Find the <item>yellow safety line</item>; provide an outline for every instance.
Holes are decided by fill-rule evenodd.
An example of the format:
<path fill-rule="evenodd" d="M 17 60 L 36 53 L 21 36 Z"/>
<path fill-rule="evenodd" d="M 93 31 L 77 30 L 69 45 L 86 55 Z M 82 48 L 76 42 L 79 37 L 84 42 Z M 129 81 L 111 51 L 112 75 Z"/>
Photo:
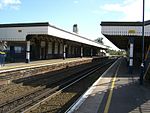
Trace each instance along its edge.
<path fill-rule="evenodd" d="M 106 105 L 104 111 L 104 113 L 108 113 L 108 112 L 110 105 L 113 92 L 113 89 L 115 85 L 116 75 L 113 79 L 112 84 L 110 90 L 110 91 Z"/>
<path fill-rule="evenodd" d="M 115 87 L 115 83 L 117 74 L 119 70 L 119 68 L 121 64 L 120 62 L 120 64 L 117 68 L 115 75 L 113 78 L 110 90 L 108 98 L 104 111 L 104 113 L 108 113 L 111 101 L 114 87 Z"/>

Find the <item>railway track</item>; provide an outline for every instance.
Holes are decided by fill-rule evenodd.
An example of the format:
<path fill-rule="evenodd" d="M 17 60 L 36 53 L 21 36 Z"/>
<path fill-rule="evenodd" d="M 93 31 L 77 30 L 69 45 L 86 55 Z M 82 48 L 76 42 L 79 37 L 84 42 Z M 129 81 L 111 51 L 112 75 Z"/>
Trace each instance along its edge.
<path fill-rule="evenodd" d="M 79 88 L 79 86 L 85 85 L 86 82 L 91 83 L 88 86 L 88 88 L 99 76 L 95 76 L 94 78 L 96 79 L 92 80 L 90 80 L 94 77 L 89 75 L 91 75 L 97 71 L 98 70 L 105 66 L 105 68 L 102 72 L 107 68 L 107 65 L 109 68 L 110 63 L 113 63 L 111 62 L 106 62 L 108 63 L 101 65 L 103 66 L 97 66 L 92 69 L 87 71 L 84 73 L 82 73 L 80 77 L 74 78 L 74 80 L 71 80 L 70 83 L 64 85 L 64 87 L 63 87 L 56 92 L 49 96 L 43 100 L 39 102 L 33 106 L 29 108 L 22 112 L 25 113 L 54 113 L 58 112 L 59 113 L 64 113 L 65 111 L 71 104 L 72 103 L 77 99 L 84 93 L 87 88 L 86 86 L 83 91 L 81 87 Z M 76 91 L 71 91 L 75 89 L 72 87 L 76 87 L 75 90 L 79 89 L 79 93 L 80 94 L 72 94 L 69 92 L 74 92 Z M 84 82 L 80 80 L 84 80 L 84 78 L 88 78 L 87 77 L 89 78 L 84 81 Z M 72 102 L 68 102 L 67 100 L 70 100 L 71 98 Z M 63 100 L 66 99 L 65 101 Z M 57 106 L 56 104 L 57 102 Z M 49 108 L 50 106 L 50 110 Z"/>
<path fill-rule="evenodd" d="M 16 98 L 20 98 L 22 94 L 22 98 L 23 97 L 27 94 L 27 95 L 35 91 L 45 88 L 46 86 L 54 83 L 62 79 L 64 79 L 68 77 L 69 76 L 73 75 L 73 74 L 83 70 L 87 68 L 90 68 L 93 64 L 89 63 L 91 64 L 86 64 L 65 69 L 66 70 L 62 70 L 54 72 L 47 73 L 25 78 L 23 78 L 16 80 L 12 81 L 12 83 L 11 84 L 0 87 L 0 105 L 4 103 L 8 103 Z"/>
<path fill-rule="evenodd" d="M 88 71 L 83 70 L 73 75 L 76 77 L 74 77 L 70 75 L 66 80 L 66 78 L 56 81 L 52 84 L 53 83 L 50 83 L 45 86 L 40 87 L 33 91 L 21 96 L 14 99 L 6 102 L 2 104 L 0 104 L 0 112 L 3 113 L 7 113 L 5 112 L 10 113 L 21 112 L 30 106 L 31 106 L 39 102 L 40 103 L 44 102 L 42 101 L 44 100 L 42 99 L 47 100 L 45 99 L 44 98 L 48 97 L 46 98 L 51 98 L 52 95 L 57 94 L 59 93 L 67 87 L 68 87 L 74 83 L 76 83 L 73 81 L 77 81 L 81 79 L 85 77 L 85 76 L 83 77 L 83 75 L 85 75 L 88 73 L 92 73 L 96 70 L 93 71 L 93 69 L 96 67 L 90 68 L 92 67 L 88 68 Z M 100 65 L 95 66 L 98 68 L 99 66 Z M 81 75 L 79 74 L 82 73 Z M 48 96 L 51 95 L 50 97 Z M 49 87 L 50 86 L 52 87 Z"/>

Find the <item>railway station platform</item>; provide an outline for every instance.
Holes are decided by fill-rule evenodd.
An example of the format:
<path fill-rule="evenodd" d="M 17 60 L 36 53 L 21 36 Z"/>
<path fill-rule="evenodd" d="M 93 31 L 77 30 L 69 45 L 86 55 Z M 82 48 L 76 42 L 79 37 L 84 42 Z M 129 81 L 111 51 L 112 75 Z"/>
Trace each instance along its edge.
<path fill-rule="evenodd" d="M 139 78 L 140 70 L 135 68 L 132 74 L 128 74 L 128 71 L 127 62 L 124 57 L 116 61 L 100 78 L 88 89 L 86 93 L 82 95 L 80 99 L 66 112 L 69 113 L 150 113 L 150 82 L 144 82 L 144 84 L 143 85 L 139 85 Z"/>
<path fill-rule="evenodd" d="M 60 64 L 63 63 L 72 62 L 82 60 L 86 60 L 93 59 L 89 57 L 85 57 L 81 58 L 79 57 L 77 58 L 68 58 L 64 60 L 62 59 L 55 59 L 45 60 L 33 61 L 29 63 L 22 62 L 18 63 L 6 63 L 5 66 L 1 67 L 0 68 L 0 72 L 2 72 L 12 70 L 16 70 L 28 68 L 31 67 L 29 68 L 40 67 L 46 65 Z"/>
<path fill-rule="evenodd" d="M 33 61 L 29 63 L 11 63 L 5 64 L 5 66 L 4 67 L 0 67 L 0 85 L 12 83 L 10 82 L 12 81 L 20 78 L 24 78 L 37 75 L 39 74 L 43 74 L 45 73 L 59 70 L 64 69 L 75 66 L 83 64 L 88 63 L 99 60 L 101 61 L 108 57 L 81 57 L 83 58 L 77 57 L 79 58 L 68 58 L 64 60 L 62 59 L 55 59 L 47 60 Z"/>

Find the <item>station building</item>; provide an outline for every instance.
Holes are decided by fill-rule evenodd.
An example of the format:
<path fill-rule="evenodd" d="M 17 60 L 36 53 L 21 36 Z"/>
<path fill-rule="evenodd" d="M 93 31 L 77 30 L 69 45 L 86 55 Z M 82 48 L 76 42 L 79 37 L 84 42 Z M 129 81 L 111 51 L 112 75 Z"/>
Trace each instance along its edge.
<path fill-rule="evenodd" d="M 28 62 L 35 60 L 46 59 L 59 58 L 63 58 L 63 59 L 67 58 L 80 57 L 89 57 L 94 56 L 101 55 L 100 51 L 106 49 L 106 47 L 105 46 L 98 43 L 85 37 L 81 36 L 78 34 L 73 32 L 69 32 L 67 31 L 51 25 L 47 22 L 42 22 L 40 23 L 24 23 L 4 24 L 0 24 L 0 41 L 3 42 L 7 41 L 7 55 L 6 60 L 9 62 L 25 61 Z"/>
<path fill-rule="evenodd" d="M 116 22 L 104 21 L 100 23 L 101 27 L 101 31 L 103 35 L 115 45 L 119 48 L 127 51 L 127 54 L 129 62 L 129 67 L 134 68 L 136 66 L 140 66 L 142 61 L 142 27 L 143 23 L 141 22 Z M 145 61 L 146 65 L 150 63 L 150 20 L 146 21 L 145 20 L 144 31 L 144 51 Z"/>

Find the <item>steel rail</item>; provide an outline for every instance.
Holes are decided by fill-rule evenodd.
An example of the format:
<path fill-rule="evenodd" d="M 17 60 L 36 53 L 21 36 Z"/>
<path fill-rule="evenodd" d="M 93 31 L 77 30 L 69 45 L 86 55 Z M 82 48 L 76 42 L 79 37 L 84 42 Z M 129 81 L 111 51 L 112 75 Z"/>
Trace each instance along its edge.
<path fill-rule="evenodd" d="M 37 89 L 34 91 L 28 93 L 28 94 L 20 96 L 15 99 L 8 101 L 7 102 L 0 105 L 0 109 L 2 106 L 7 106 L 9 104 L 14 102 L 15 101 L 19 101 L 17 100 L 22 99 L 28 96 L 34 94 L 32 93 L 37 93 L 39 91 L 43 91 L 41 90 L 45 89 L 41 95 L 39 95 L 32 99 L 28 101 L 27 101 L 20 105 L 8 111 L 7 113 L 13 113 L 19 111 L 24 108 L 26 108 L 26 106 L 32 105 L 38 102 L 39 101 L 43 100 L 43 98 L 44 98 L 51 94 L 50 98 L 51 97 L 53 92 L 54 94 L 52 95 L 56 95 L 55 94 L 54 92 L 58 93 L 55 91 L 60 90 L 57 92 L 61 92 L 64 88 L 65 89 L 64 87 L 68 88 L 65 86 L 70 83 L 73 84 L 77 82 L 72 82 L 75 80 L 79 78 L 80 79 L 78 76 L 74 77 L 76 78 L 70 79 L 70 80 L 65 82 L 59 86 L 57 86 L 51 89 L 50 88 L 46 88 L 46 86 L 41 87 Z M 78 73 L 70 75 L 69 77 L 73 76 L 71 75 L 76 75 L 76 74 L 79 75 L 77 74 L 83 73 L 79 76 L 83 76 L 83 74 L 91 73 L 89 72 L 89 71 L 93 72 L 92 73 L 95 72 L 90 70 L 94 70 L 92 69 L 96 67 L 93 66 L 93 68 L 91 69 L 88 68 L 79 72 Z M 56 82 L 59 82 L 63 80 L 68 79 L 66 78 L 64 79 L 59 80 Z M 98 66 L 102 64 L 101 63 L 95 66 L 98 67 L 100 67 Z M 84 72 L 85 70 L 89 70 L 88 71 L 88 72 Z M 85 78 L 86 77 L 82 77 L 81 79 Z M 68 87 L 70 86 L 69 84 Z M 53 82 L 52 84 L 54 84 Z"/>
<path fill-rule="evenodd" d="M 106 62 L 108 63 L 104 64 L 101 66 L 94 67 L 94 68 L 90 70 L 86 73 L 85 72 L 83 77 L 83 73 L 80 77 L 73 78 L 76 80 L 70 80 L 70 83 L 68 85 L 64 85 L 64 87 L 63 87 L 56 92 L 42 100 L 36 104 L 32 106 L 21 113 L 27 113 L 32 110 L 39 106 L 43 103 L 51 98 L 56 95 L 60 93 L 64 90 L 76 83 L 85 78 L 97 71 L 99 69 L 113 62 L 113 61 L 109 62 Z"/>
<path fill-rule="evenodd" d="M 45 89 L 47 89 L 47 87 L 45 86 L 41 86 L 43 87 L 39 87 L 34 90 L 27 93 L 19 96 L 13 99 L 8 100 L 2 103 L 0 103 L 0 108 L 2 108 L 8 105 L 13 103 L 14 102 L 22 99 L 34 94 L 39 92 Z M 59 79 L 56 80 L 51 82 L 52 83 L 48 83 L 45 85 L 49 86 L 61 81 L 66 79 L 72 76 L 77 75 L 81 73 L 83 72 L 81 71 L 84 71 L 92 67 L 87 67 L 89 68 L 80 71 L 80 72 L 73 74 L 70 75 L 66 77 Z"/>

